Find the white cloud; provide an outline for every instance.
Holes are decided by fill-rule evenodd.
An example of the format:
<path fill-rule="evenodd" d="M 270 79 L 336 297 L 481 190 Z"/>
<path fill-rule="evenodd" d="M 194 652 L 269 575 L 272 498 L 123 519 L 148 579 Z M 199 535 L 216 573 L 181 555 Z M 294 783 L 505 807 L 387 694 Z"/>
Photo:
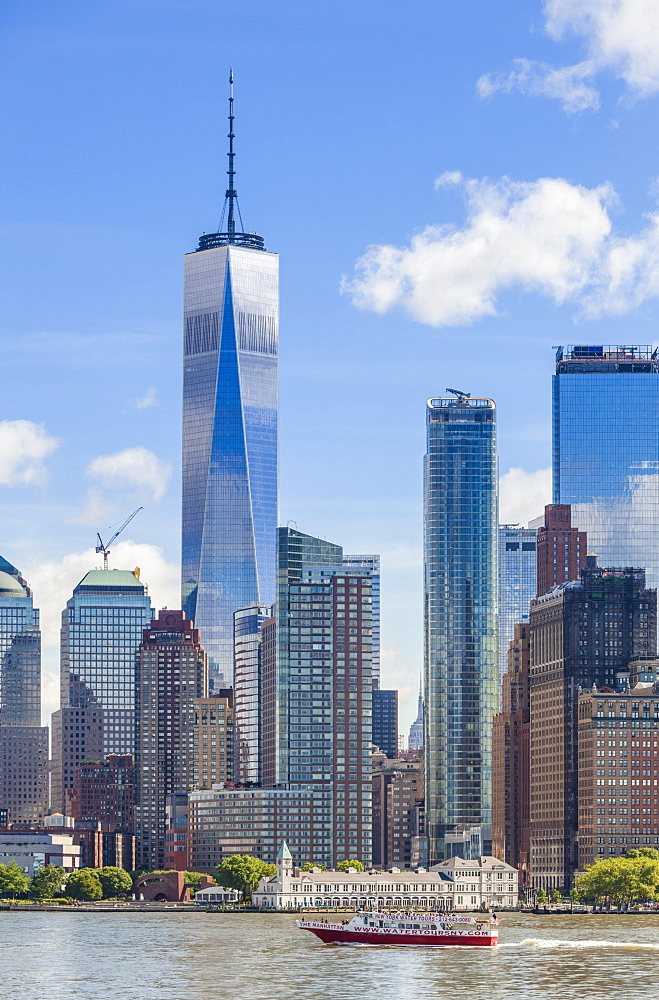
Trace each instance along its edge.
<path fill-rule="evenodd" d="M 102 557 L 92 548 L 82 551 L 68 554 L 61 559 L 33 563 L 25 568 L 25 576 L 33 592 L 35 605 L 40 608 L 44 654 L 43 667 L 43 709 L 45 719 L 59 707 L 59 676 L 58 655 L 61 614 L 75 587 L 89 570 L 102 567 Z M 131 570 L 140 566 L 140 578 L 147 585 L 154 610 L 165 607 L 180 608 L 180 570 L 178 565 L 167 562 L 160 547 L 126 540 L 112 545 L 109 566 Z"/>
<path fill-rule="evenodd" d="M 659 92 L 659 4 L 654 0 L 544 0 L 546 32 L 558 42 L 570 34 L 582 39 L 587 60 L 572 66 L 553 68 L 544 64 L 522 59 L 516 61 L 514 71 L 507 75 L 488 75 L 480 79 L 477 86 L 481 96 L 489 96 L 497 91 L 509 92 L 514 89 L 533 96 L 545 96 L 558 98 L 569 113 L 599 106 L 599 95 L 590 83 L 600 71 L 609 71 L 624 81 L 633 97 L 647 97 Z"/>
<path fill-rule="evenodd" d="M 23 486 L 39 486 L 45 483 L 47 476 L 47 471 L 43 461 L 59 446 L 59 441 L 48 433 L 43 425 L 26 420 L 0 421 L 0 485 L 12 487 Z"/>
<path fill-rule="evenodd" d="M 518 467 L 512 467 L 500 478 L 499 519 L 501 524 L 521 524 L 525 526 L 531 520 L 543 514 L 545 505 L 551 503 L 552 498 L 551 477 L 551 468 L 545 468 L 530 472 Z"/>
<path fill-rule="evenodd" d="M 536 97 L 540 96 L 559 100 L 564 110 L 569 114 L 586 110 L 596 110 L 599 106 L 600 100 L 598 91 L 586 81 L 593 76 L 593 63 L 588 61 L 572 66 L 556 68 L 547 64 L 521 58 L 514 61 L 514 68 L 509 74 L 486 74 L 477 81 L 477 91 L 482 98 L 489 98 L 498 92 L 505 93 L 518 91 L 528 96 Z"/>
<path fill-rule="evenodd" d="M 622 238 L 613 234 L 609 209 L 618 200 L 610 183 L 591 189 L 557 178 L 542 178 L 533 182 L 516 182 L 506 178 L 497 181 L 464 179 L 458 174 L 444 174 L 439 182 L 461 185 L 467 204 L 467 219 L 463 227 L 432 225 L 413 237 L 408 246 L 372 245 L 357 262 L 355 278 L 343 281 L 343 288 L 357 307 L 382 313 L 402 307 L 413 319 L 436 327 L 467 324 L 486 315 L 497 315 L 497 298 L 504 290 L 514 288 L 546 296 L 558 305 L 574 302 L 585 317 L 623 313 L 659 295 L 659 213 L 647 216 L 647 225 L 637 234 Z"/>
<path fill-rule="evenodd" d="M 164 497 L 172 471 L 172 466 L 158 458 L 154 453 L 141 446 L 135 446 L 110 455 L 100 456 L 91 462 L 87 470 L 87 475 L 108 489 L 133 490 L 145 499 L 158 502 Z"/>
<path fill-rule="evenodd" d="M 134 408 L 138 410 L 142 410 L 150 408 L 156 405 L 157 401 L 157 393 L 156 388 L 152 386 L 148 390 L 144 396 L 134 401 Z"/>

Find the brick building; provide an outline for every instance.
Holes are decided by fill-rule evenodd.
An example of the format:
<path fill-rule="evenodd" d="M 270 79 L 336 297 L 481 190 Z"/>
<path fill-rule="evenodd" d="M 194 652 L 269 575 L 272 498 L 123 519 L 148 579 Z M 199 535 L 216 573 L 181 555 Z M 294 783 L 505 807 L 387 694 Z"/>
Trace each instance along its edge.
<path fill-rule="evenodd" d="M 545 506 L 544 524 L 537 529 L 537 596 L 541 596 L 548 592 L 553 586 L 578 579 L 581 570 L 584 566 L 587 552 L 587 534 L 571 525 L 571 506 L 567 504 L 553 504 Z"/>
<path fill-rule="evenodd" d="M 413 861 L 413 839 L 419 835 L 419 809 L 423 800 L 423 767 L 419 754 L 415 760 L 390 759 L 374 755 L 373 788 L 373 866 L 381 868 L 389 868 L 394 865 L 400 868 L 411 868 Z"/>

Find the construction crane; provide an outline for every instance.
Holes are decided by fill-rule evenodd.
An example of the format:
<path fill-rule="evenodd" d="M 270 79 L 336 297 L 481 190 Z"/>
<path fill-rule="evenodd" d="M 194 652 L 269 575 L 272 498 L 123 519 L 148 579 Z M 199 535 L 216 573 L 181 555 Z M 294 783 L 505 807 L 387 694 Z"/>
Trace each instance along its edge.
<path fill-rule="evenodd" d="M 104 570 L 108 570 L 108 557 L 110 553 L 109 547 L 139 512 L 143 510 L 142 505 L 130 514 L 130 515 L 120 526 L 107 543 L 104 543 L 99 533 L 97 533 L 98 544 L 96 546 L 96 553 L 103 553 L 104 565 Z"/>

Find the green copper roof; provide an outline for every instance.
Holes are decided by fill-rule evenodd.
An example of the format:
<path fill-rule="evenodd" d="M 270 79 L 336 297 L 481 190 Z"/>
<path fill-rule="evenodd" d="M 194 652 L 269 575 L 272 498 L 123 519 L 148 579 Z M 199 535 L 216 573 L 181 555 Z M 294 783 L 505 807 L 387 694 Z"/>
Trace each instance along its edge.
<path fill-rule="evenodd" d="M 82 587 L 95 589 L 110 588 L 129 588 L 144 591 L 144 584 L 139 581 L 131 571 L 117 570 L 94 570 L 87 573 L 74 590 L 77 590 Z"/>
<path fill-rule="evenodd" d="M 277 856 L 277 860 L 292 860 L 292 856 L 290 851 L 285 841 L 283 841 L 279 849 Z"/>
<path fill-rule="evenodd" d="M 15 577 L 11 576 L 5 572 L 0 571 L 0 592 L 6 593 L 9 592 L 19 594 L 25 596 L 27 592 Z"/>

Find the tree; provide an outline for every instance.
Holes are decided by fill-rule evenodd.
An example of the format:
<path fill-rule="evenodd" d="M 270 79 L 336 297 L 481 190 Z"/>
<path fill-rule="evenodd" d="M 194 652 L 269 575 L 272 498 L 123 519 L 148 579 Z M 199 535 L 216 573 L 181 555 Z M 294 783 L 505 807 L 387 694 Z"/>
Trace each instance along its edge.
<path fill-rule="evenodd" d="M 561 895 L 558 889 L 554 887 L 550 894 L 550 899 L 553 904 L 557 904 L 561 902 Z"/>
<path fill-rule="evenodd" d="M 63 868 L 52 864 L 47 864 L 36 871 L 30 882 L 29 891 L 31 896 L 38 899 L 50 898 L 56 893 L 60 891 L 62 886 L 66 881 L 67 875 Z"/>
<path fill-rule="evenodd" d="M 102 868 L 93 870 L 100 883 L 102 890 L 104 899 L 127 894 L 132 890 L 133 881 L 128 873 L 124 870 L 120 868 L 112 866 L 107 866 Z"/>
<path fill-rule="evenodd" d="M 653 848 L 645 847 L 633 848 L 626 851 L 624 857 L 628 859 L 643 858 L 649 858 L 655 860 L 659 860 L 659 851 Z"/>
<path fill-rule="evenodd" d="M 536 895 L 536 900 L 538 904 L 543 904 L 547 901 L 547 897 L 543 888 L 539 888 Z"/>
<path fill-rule="evenodd" d="M 337 866 L 336 870 L 339 871 L 346 872 L 349 868 L 353 868 L 357 871 L 362 872 L 364 871 L 364 867 L 361 861 L 354 859 L 347 859 L 340 862 Z"/>
<path fill-rule="evenodd" d="M 14 899 L 17 894 L 22 894 L 27 892 L 30 881 L 29 877 L 24 872 L 23 868 L 14 863 L 8 865 L 0 864 L 0 897 L 5 897 L 10 896 Z"/>
<path fill-rule="evenodd" d="M 310 872 L 313 868 L 317 868 L 323 871 L 328 871 L 327 867 L 322 863 L 317 863 L 312 861 L 308 861 L 301 867 L 301 871 Z"/>
<path fill-rule="evenodd" d="M 76 900 L 90 901 L 102 899 L 103 893 L 100 881 L 94 869 L 85 868 L 70 874 L 66 882 L 66 895 Z"/>
<path fill-rule="evenodd" d="M 245 901 L 249 898 L 261 879 L 276 874 L 276 866 L 262 861 L 249 855 L 234 855 L 223 860 L 216 868 L 216 880 L 219 885 L 241 891 Z"/>
<path fill-rule="evenodd" d="M 610 902 L 617 905 L 634 903 L 654 896 L 659 883 L 659 860 L 642 856 L 633 858 L 626 857 L 603 859 L 590 866 L 577 881 L 578 888 L 593 900 Z"/>

